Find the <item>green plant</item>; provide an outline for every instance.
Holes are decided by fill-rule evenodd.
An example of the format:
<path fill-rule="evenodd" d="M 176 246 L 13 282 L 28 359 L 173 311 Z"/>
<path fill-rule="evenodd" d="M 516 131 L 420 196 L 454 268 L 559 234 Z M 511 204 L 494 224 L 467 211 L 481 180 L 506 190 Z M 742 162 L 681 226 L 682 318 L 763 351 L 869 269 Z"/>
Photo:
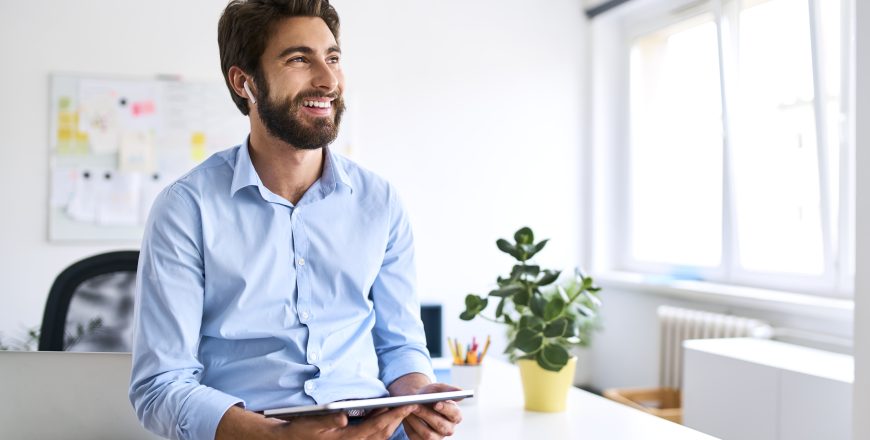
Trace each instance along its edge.
<path fill-rule="evenodd" d="M 552 371 L 559 371 L 566 365 L 570 357 L 568 349 L 573 346 L 588 345 L 590 333 L 598 327 L 597 311 L 601 304 L 597 294 L 601 289 L 594 285 L 593 279 L 576 270 L 573 278 L 562 284 L 555 284 L 561 275 L 560 271 L 544 269 L 537 265 L 531 264 L 530 260 L 546 246 L 548 238 L 535 244 L 533 231 L 525 226 L 514 233 L 514 244 L 502 238 L 496 241 L 497 248 L 518 260 L 507 277 L 497 277 L 497 287 L 484 297 L 474 294 L 467 295 L 465 299 L 466 310 L 459 317 L 464 320 L 471 320 L 478 317 L 507 325 L 509 343 L 504 352 L 512 359 L 535 359 L 542 368 Z M 489 304 L 498 301 L 493 318 L 481 314 Z"/>

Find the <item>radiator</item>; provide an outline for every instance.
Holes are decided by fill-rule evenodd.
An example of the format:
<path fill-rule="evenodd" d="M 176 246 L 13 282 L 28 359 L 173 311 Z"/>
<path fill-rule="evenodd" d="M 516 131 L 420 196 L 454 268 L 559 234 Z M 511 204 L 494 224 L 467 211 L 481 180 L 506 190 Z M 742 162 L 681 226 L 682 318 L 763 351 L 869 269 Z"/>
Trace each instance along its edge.
<path fill-rule="evenodd" d="M 661 306 L 657 309 L 660 328 L 660 386 L 666 388 L 680 389 L 682 384 L 683 351 L 682 344 L 684 340 L 699 339 L 753 337 L 768 339 L 772 337 L 774 331 L 767 323 L 754 319 L 667 306 Z"/>

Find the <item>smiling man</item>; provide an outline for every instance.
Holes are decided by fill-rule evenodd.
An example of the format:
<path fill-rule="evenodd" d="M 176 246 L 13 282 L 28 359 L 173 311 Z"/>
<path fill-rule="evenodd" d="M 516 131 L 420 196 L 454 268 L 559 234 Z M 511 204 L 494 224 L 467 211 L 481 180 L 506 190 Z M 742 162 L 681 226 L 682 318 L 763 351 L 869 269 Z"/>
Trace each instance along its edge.
<path fill-rule="evenodd" d="M 129 396 L 143 425 L 164 437 L 188 439 L 437 438 L 450 435 L 462 416 L 454 402 L 407 406 L 377 413 L 362 420 L 350 420 L 343 414 L 279 421 L 256 414 L 259 410 L 351 399 L 454 390 L 450 385 L 434 383 L 414 286 L 413 240 L 408 220 L 393 188 L 383 179 L 327 149 L 336 136 L 344 107 L 338 15 L 326 0 L 252 0 L 230 2 L 220 20 L 218 32 L 222 69 L 234 103 L 250 121 L 250 135 L 241 145 L 216 154 L 164 190 L 154 204 L 143 241 L 138 272 L 133 369 Z"/>

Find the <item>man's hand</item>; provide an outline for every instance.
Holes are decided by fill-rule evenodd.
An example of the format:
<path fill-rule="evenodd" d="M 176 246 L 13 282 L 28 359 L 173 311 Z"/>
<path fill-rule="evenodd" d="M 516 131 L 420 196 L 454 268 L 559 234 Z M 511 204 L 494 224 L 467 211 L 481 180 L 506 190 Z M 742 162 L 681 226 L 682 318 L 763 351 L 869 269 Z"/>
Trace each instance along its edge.
<path fill-rule="evenodd" d="M 455 402 L 449 400 L 435 403 L 434 405 L 418 405 L 416 410 L 407 417 L 403 423 L 406 433 L 411 440 L 424 440 L 439 439 L 452 435 L 456 425 L 460 423 L 462 419 L 460 410 Z M 401 377 L 391 384 L 389 388 L 391 395 L 406 395 L 460 390 L 460 388 L 441 383 L 429 383 L 427 376 L 416 373 L 412 373 Z"/>
<path fill-rule="evenodd" d="M 286 422 L 275 419 L 269 419 L 257 414 L 246 411 L 238 407 L 233 407 L 226 412 L 219 425 L 216 435 L 216 440 L 231 439 L 272 439 L 295 440 L 323 439 L 328 440 L 352 439 L 369 440 L 388 440 L 404 419 L 418 409 L 418 405 L 408 405 L 380 412 L 367 418 L 361 423 L 354 425 L 348 425 L 348 418 L 344 412 L 321 416 L 307 416 L 297 417 Z"/>

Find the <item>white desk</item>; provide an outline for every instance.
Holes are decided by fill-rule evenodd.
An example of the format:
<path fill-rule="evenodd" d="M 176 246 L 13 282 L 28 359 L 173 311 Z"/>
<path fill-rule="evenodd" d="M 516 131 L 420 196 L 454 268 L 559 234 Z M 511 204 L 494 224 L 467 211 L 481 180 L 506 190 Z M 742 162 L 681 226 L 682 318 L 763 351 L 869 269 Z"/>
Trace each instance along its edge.
<path fill-rule="evenodd" d="M 602 397 L 575 388 L 570 391 L 567 411 L 560 413 L 541 413 L 525 411 L 518 368 L 506 363 L 491 359 L 484 363 L 483 379 L 477 404 L 472 406 L 462 405 L 463 421 L 458 427 L 452 439 L 527 439 L 540 440 L 561 439 L 608 440 L 650 440 L 715 439 L 699 432 L 611 401 Z"/>

